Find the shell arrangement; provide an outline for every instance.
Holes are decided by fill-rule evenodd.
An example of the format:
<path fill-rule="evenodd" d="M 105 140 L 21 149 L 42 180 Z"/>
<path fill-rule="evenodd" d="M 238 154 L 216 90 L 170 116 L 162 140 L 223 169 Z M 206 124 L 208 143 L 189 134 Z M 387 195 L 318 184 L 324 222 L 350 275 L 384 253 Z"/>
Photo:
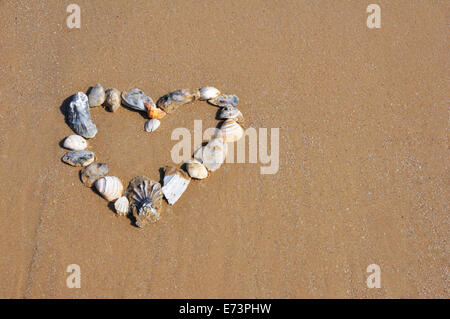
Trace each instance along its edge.
<path fill-rule="evenodd" d="M 122 92 L 114 88 L 104 89 L 102 85 L 97 84 L 89 90 L 88 96 L 82 92 L 76 93 L 72 98 L 67 111 L 66 120 L 68 124 L 76 134 L 67 136 L 61 146 L 69 150 L 62 158 L 63 162 L 72 166 L 81 167 L 79 173 L 82 183 L 87 187 L 95 187 L 98 193 L 106 200 L 114 203 L 115 210 L 118 216 L 126 216 L 130 215 L 134 217 L 136 226 L 143 227 L 160 219 L 163 206 L 163 196 L 169 205 L 174 205 L 189 186 L 192 179 L 202 180 L 207 178 L 210 173 L 220 168 L 227 155 L 227 143 L 235 142 L 242 138 L 244 131 L 242 125 L 244 117 L 237 107 L 239 100 L 235 94 L 222 94 L 217 88 L 209 86 L 194 90 L 182 89 L 171 92 L 159 98 L 156 103 L 140 89 L 135 88 Z M 138 176 L 131 180 L 125 190 L 120 178 L 109 175 L 109 166 L 105 163 L 97 162 L 94 152 L 87 150 L 88 146 L 86 139 L 94 138 L 98 131 L 90 115 L 90 108 L 103 105 L 109 112 L 115 112 L 122 105 L 133 110 L 146 113 L 149 119 L 144 126 L 145 132 L 152 132 L 159 128 L 161 121 L 166 115 L 175 112 L 179 107 L 197 100 L 206 101 L 212 105 L 219 107 L 218 119 L 223 120 L 219 130 L 206 145 L 195 150 L 193 157 L 185 163 L 185 170 L 169 166 L 164 168 L 163 185 L 145 176 Z"/>

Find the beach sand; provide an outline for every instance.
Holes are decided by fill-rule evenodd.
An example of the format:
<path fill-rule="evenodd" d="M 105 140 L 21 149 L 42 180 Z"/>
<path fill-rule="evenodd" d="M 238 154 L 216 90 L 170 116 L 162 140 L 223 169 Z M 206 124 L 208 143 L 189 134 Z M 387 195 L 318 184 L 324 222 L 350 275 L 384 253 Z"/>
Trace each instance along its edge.
<path fill-rule="evenodd" d="M 381 8 L 382 29 L 369 29 L 366 25 L 368 1 L 170 1 L 76 1 L 81 9 L 81 29 L 68 29 L 66 7 L 74 1 L 0 1 L 0 158 L 0 298 L 234 298 L 448 298 L 449 234 L 448 68 L 449 62 L 448 1 L 377 1 Z M 205 181 L 193 181 L 174 207 L 166 205 L 160 221 L 143 229 L 134 227 L 129 218 L 117 217 L 106 200 L 80 182 L 77 169 L 60 162 L 65 150 L 59 146 L 64 137 L 74 133 L 65 123 L 63 111 L 69 97 L 79 91 L 85 91 L 96 83 L 122 90 L 139 87 L 155 99 L 175 89 L 213 85 L 224 92 L 238 94 L 247 127 L 279 129 L 279 171 L 275 174 L 260 174 L 261 163 L 226 163 Z M 159 168 L 171 163 L 172 131 L 180 126 L 193 130 L 195 119 L 202 120 L 203 128 L 216 126 L 216 108 L 201 101 L 181 108 L 163 120 L 160 128 L 152 134 L 144 132 L 145 115 L 122 108 L 112 114 L 99 107 L 90 110 L 100 132 L 89 143 L 99 161 L 108 163 L 111 175 L 119 176 L 126 184 L 135 176 L 144 175 L 160 180 Z M 81 268 L 81 289 L 68 289 L 66 268 L 73 263 Z M 368 289 L 366 282 L 370 263 L 381 267 L 381 288 Z"/>

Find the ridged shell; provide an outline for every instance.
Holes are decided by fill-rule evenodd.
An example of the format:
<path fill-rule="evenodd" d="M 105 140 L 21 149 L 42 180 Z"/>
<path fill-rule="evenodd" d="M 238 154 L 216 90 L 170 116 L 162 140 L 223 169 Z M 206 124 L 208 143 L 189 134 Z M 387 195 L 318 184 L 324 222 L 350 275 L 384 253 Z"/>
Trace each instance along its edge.
<path fill-rule="evenodd" d="M 142 111 L 147 111 L 147 109 L 144 104 L 144 103 L 148 103 L 154 106 L 155 106 L 153 100 L 142 91 L 140 89 L 134 88 L 130 90 L 125 92 L 122 92 L 122 103 L 126 106 L 135 110 Z"/>
<path fill-rule="evenodd" d="M 88 97 L 83 92 L 79 92 L 73 96 L 72 100 L 69 105 L 67 113 L 67 122 L 76 133 L 86 138 L 92 138 L 96 135 L 98 130 L 96 126 L 93 122 L 90 115 Z"/>
<path fill-rule="evenodd" d="M 87 146 L 87 141 L 81 136 L 77 135 L 73 134 L 75 135 L 71 135 L 65 138 L 63 145 L 64 148 L 71 150 L 84 150 Z"/>
<path fill-rule="evenodd" d="M 172 167 L 165 167 L 164 171 L 165 173 L 163 182 L 164 186 L 162 187 L 162 191 L 169 204 L 171 205 L 175 204 L 187 188 L 190 182 L 190 178 L 187 173 L 186 173 L 180 169 Z"/>
<path fill-rule="evenodd" d="M 188 173 L 191 178 L 199 179 L 203 179 L 208 177 L 208 172 L 206 168 L 201 162 L 196 159 L 193 159 L 186 163 L 186 168 Z"/>
<path fill-rule="evenodd" d="M 181 89 L 167 94 L 159 98 L 156 104 L 158 107 L 168 114 L 174 112 L 179 106 L 195 101 L 199 96 L 199 92 L 193 92 L 187 89 Z"/>
<path fill-rule="evenodd" d="M 115 209 L 117 214 L 120 216 L 125 216 L 128 214 L 129 210 L 129 202 L 127 197 L 125 196 L 123 196 L 116 200 L 116 201 L 114 204 Z"/>
<path fill-rule="evenodd" d="M 199 91 L 200 95 L 199 100 L 207 100 L 215 98 L 219 96 L 220 95 L 220 91 L 217 89 L 213 87 L 202 87 L 204 88 L 200 88 Z"/>
<path fill-rule="evenodd" d="M 110 88 L 105 91 L 106 98 L 105 103 L 105 105 L 106 109 L 111 112 L 114 112 L 120 107 L 121 103 L 121 92 L 118 90 L 114 88 Z"/>
<path fill-rule="evenodd" d="M 93 152 L 84 150 L 73 150 L 75 151 L 70 151 L 65 154 L 62 158 L 62 161 L 70 165 L 75 166 L 87 166 L 93 162 L 95 158 L 95 156 Z"/>
<path fill-rule="evenodd" d="M 161 122 L 157 119 L 149 119 L 145 124 L 144 128 L 146 132 L 152 132 L 156 130 L 160 125 Z"/>
<path fill-rule="evenodd" d="M 88 166 L 80 170 L 80 178 L 84 185 L 88 187 L 90 187 L 100 178 L 107 175 L 109 171 L 109 166 L 105 163 L 93 163 Z"/>
<path fill-rule="evenodd" d="M 222 137 L 218 137 L 210 140 L 207 145 L 203 146 L 196 150 L 193 157 L 203 164 L 208 170 L 212 172 L 220 168 L 224 161 L 226 157 L 228 148 Z"/>
<path fill-rule="evenodd" d="M 158 120 L 163 118 L 166 114 L 164 111 L 157 107 L 152 106 L 151 104 L 145 103 L 144 104 L 147 109 L 147 113 L 149 117 L 149 118 Z"/>
<path fill-rule="evenodd" d="M 224 138 L 225 142 L 235 142 L 239 140 L 243 136 L 244 132 L 244 130 L 235 120 L 231 119 L 226 119 L 222 124 L 220 129 L 218 133 L 218 136 L 222 136 Z"/>
<path fill-rule="evenodd" d="M 219 110 L 218 119 L 233 119 L 237 121 L 238 122 L 242 123 L 244 120 L 243 116 L 240 110 L 235 107 L 231 106 L 223 108 L 222 108 Z"/>
<path fill-rule="evenodd" d="M 208 102 L 213 105 L 221 107 L 236 106 L 238 105 L 239 100 L 237 96 L 233 94 L 222 94 L 215 98 L 209 99 Z"/>
<path fill-rule="evenodd" d="M 123 188 L 123 186 L 119 178 L 118 178 L 114 176 L 106 176 L 99 179 L 95 182 L 95 186 L 98 191 L 103 197 L 109 201 L 112 201 L 122 196 Z"/>
<path fill-rule="evenodd" d="M 99 84 L 97 84 L 93 87 L 92 87 L 89 93 L 88 100 L 89 98 L 89 103 L 90 107 L 94 107 L 102 105 L 105 101 L 105 99 L 106 97 L 104 88 Z"/>

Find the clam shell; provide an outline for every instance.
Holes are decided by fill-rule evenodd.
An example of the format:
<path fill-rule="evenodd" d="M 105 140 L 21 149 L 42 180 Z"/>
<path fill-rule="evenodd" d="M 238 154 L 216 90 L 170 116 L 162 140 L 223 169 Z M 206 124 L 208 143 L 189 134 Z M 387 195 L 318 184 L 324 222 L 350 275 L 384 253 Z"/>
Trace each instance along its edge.
<path fill-rule="evenodd" d="M 223 94 L 221 95 L 220 95 L 215 98 L 209 99 L 208 102 L 213 105 L 221 107 L 233 106 L 237 106 L 239 101 L 239 99 L 236 95 L 230 94 Z"/>
<path fill-rule="evenodd" d="M 222 137 L 218 137 L 210 140 L 207 145 L 203 146 L 196 150 L 193 157 L 203 164 L 208 170 L 212 172 L 218 169 L 223 163 L 226 157 L 227 151 L 228 150 L 227 145 L 224 141 Z"/>
<path fill-rule="evenodd" d="M 119 178 L 114 176 L 104 176 L 99 179 L 95 182 L 95 186 L 98 191 L 106 200 L 111 201 L 112 201 L 122 196 L 123 188 L 123 186 Z"/>
<path fill-rule="evenodd" d="M 67 137 L 66 137 L 63 144 L 63 147 L 70 150 L 84 150 L 87 146 L 87 142 L 82 136 L 76 135 L 71 135 Z"/>
<path fill-rule="evenodd" d="M 93 163 L 88 166 L 80 170 L 80 178 L 84 185 L 88 187 L 90 187 L 100 178 L 107 175 L 109 171 L 109 166 L 105 163 Z"/>
<path fill-rule="evenodd" d="M 190 182 L 190 178 L 188 174 L 180 169 L 172 167 L 165 167 L 164 172 L 165 172 L 163 182 L 164 186 L 162 187 L 162 191 L 167 201 L 171 205 L 175 204 L 187 188 Z"/>
<path fill-rule="evenodd" d="M 217 89 L 213 87 L 207 86 L 209 87 L 204 87 L 199 89 L 199 93 L 200 95 L 199 100 L 206 100 L 213 99 L 219 96 L 220 95 L 220 91 Z"/>
<path fill-rule="evenodd" d="M 99 84 L 96 84 L 95 86 L 91 88 L 88 98 L 90 107 L 94 107 L 102 105 L 105 101 L 106 96 L 104 88 Z"/>
<path fill-rule="evenodd" d="M 123 196 L 116 200 L 116 201 L 114 204 L 115 209 L 117 214 L 120 216 L 125 216 L 128 214 L 129 210 L 129 202 L 127 197 L 125 196 Z"/>
<path fill-rule="evenodd" d="M 144 103 L 148 103 L 154 106 L 155 106 L 153 100 L 142 91 L 140 89 L 134 88 L 130 90 L 125 92 L 122 92 L 122 103 L 126 106 L 135 110 L 142 111 L 147 111 L 147 109 L 144 104 Z"/>
<path fill-rule="evenodd" d="M 233 119 L 241 123 L 244 121 L 244 118 L 240 110 L 235 107 L 231 106 L 227 106 L 229 107 L 221 108 L 219 111 L 218 115 L 218 119 Z"/>
<path fill-rule="evenodd" d="M 188 173 L 191 178 L 200 179 L 204 179 L 208 177 L 208 172 L 206 168 L 201 162 L 196 159 L 191 159 L 190 161 L 186 163 L 186 168 Z"/>
<path fill-rule="evenodd" d="M 147 109 L 147 113 L 150 119 L 162 119 L 166 114 L 164 111 L 157 107 L 152 106 L 151 104 L 145 103 L 144 104 Z"/>
<path fill-rule="evenodd" d="M 75 166 L 87 166 L 93 162 L 95 158 L 95 154 L 91 151 L 81 150 L 73 150 L 75 151 L 70 151 L 68 152 L 62 157 L 62 161 L 70 165 Z"/>
<path fill-rule="evenodd" d="M 79 92 L 74 95 L 72 100 L 69 105 L 67 113 L 67 122 L 76 133 L 86 138 L 92 138 L 96 135 L 98 130 L 96 126 L 93 122 L 90 115 L 88 97 L 83 92 Z"/>
<path fill-rule="evenodd" d="M 199 97 L 199 92 L 193 92 L 187 89 L 182 89 L 167 94 L 159 98 L 156 104 L 158 107 L 168 114 L 173 112 L 180 106 L 192 102 Z"/>
<path fill-rule="evenodd" d="M 146 132 L 152 132 L 156 130 L 160 125 L 160 121 L 157 119 L 149 119 L 145 124 L 144 128 Z"/>
<path fill-rule="evenodd" d="M 223 137 L 225 142 L 235 142 L 239 140 L 243 136 L 244 132 L 244 130 L 235 120 L 231 119 L 228 119 L 223 122 L 219 131 L 218 132 L 218 136 L 222 136 Z"/>
<path fill-rule="evenodd" d="M 118 90 L 114 88 L 110 88 L 105 91 L 106 98 L 105 103 L 105 105 L 106 109 L 111 112 L 114 112 L 120 107 L 121 103 L 121 92 Z"/>

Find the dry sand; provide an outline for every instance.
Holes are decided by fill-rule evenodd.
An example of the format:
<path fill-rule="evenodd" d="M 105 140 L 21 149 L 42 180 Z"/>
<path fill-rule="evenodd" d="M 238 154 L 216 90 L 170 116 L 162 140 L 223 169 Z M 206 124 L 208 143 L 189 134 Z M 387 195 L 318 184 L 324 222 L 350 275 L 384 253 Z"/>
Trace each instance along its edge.
<path fill-rule="evenodd" d="M 372 31 L 366 27 L 366 1 L 170 1 L 100 1 L 76 0 L 82 11 L 81 29 L 66 28 L 66 6 L 75 1 L 1 1 L 0 6 L 1 35 L 0 73 L 0 248 L 0 297 L 12 298 L 59 297 L 161 297 L 370 298 L 389 297 L 448 298 L 449 235 L 448 110 L 449 47 L 448 42 L 449 1 L 376 1 L 382 8 L 382 29 Z M 276 175 L 260 175 L 260 164 L 226 164 L 206 181 L 192 183 L 179 202 L 166 210 L 161 221 L 142 230 L 132 226 L 129 219 L 116 217 L 105 200 L 79 182 L 78 170 L 60 162 L 64 151 L 58 143 L 73 131 L 66 125 L 60 108 L 66 98 L 97 83 L 121 89 L 140 87 L 155 99 L 174 89 L 213 85 L 227 92 L 237 93 L 249 128 L 280 127 L 280 169 Z M 159 131 L 150 134 L 143 132 L 144 117 L 123 108 L 113 114 L 99 107 L 91 111 L 100 133 L 90 143 L 100 160 L 109 163 L 111 173 L 127 181 L 142 174 L 159 179 L 158 168 L 171 163 L 171 131 L 178 126 L 193 129 L 194 119 L 202 119 L 204 127 L 215 125 L 216 108 L 197 102 L 164 119 Z M 382 289 L 368 289 L 366 267 L 373 262 L 381 267 Z M 81 289 L 68 289 L 66 283 L 68 264 L 79 264 L 82 272 Z"/>

